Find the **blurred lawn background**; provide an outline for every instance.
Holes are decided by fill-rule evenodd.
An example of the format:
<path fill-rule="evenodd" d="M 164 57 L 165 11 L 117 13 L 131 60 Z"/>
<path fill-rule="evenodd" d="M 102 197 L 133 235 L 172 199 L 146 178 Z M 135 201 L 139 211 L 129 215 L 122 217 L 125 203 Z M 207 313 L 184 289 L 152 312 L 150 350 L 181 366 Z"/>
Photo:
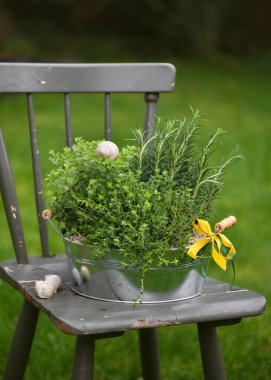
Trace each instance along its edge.
<path fill-rule="evenodd" d="M 219 127 L 226 131 L 220 153 L 224 156 L 237 145 L 245 158 L 233 167 L 226 176 L 222 196 L 216 203 L 216 212 L 210 223 L 230 214 L 237 215 L 238 224 L 226 234 L 237 248 L 235 284 L 264 294 L 269 302 L 271 297 L 270 266 L 269 261 L 271 242 L 271 158 L 269 153 L 271 144 L 271 65 L 269 5 L 263 0 L 246 2 L 244 8 L 244 1 L 204 2 L 205 8 L 194 1 L 157 1 L 154 9 L 151 1 L 132 2 L 122 9 L 123 1 L 101 1 L 94 18 L 84 16 L 91 7 L 84 2 L 72 19 L 70 15 L 75 4 L 74 0 L 50 2 L 45 10 L 41 1 L 29 1 L 25 18 L 20 16 L 23 6 L 21 2 L 13 1 L 0 4 L 0 30 L 5 32 L 0 35 L 0 60 L 107 62 L 144 61 L 165 61 L 175 64 L 177 68 L 176 91 L 172 94 L 161 94 L 158 106 L 158 115 L 191 116 L 189 105 L 203 112 L 203 128 L 208 135 Z M 33 193 L 25 98 L 20 96 L 0 96 L 0 125 L 4 133 L 17 185 L 29 255 L 36 255 L 39 250 Z M 218 328 L 225 365 L 229 380 L 271 379 L 271 315 L 268 307 L 263 317 L 244 319 L 239 325 Z M 25 380 L 66 380 L 70 377 L 75 341 L 73 337 L 60 334 L 45 316 L 41 314 Z M 184 326 L 160 329 L 161 366 L 163 380 L 195 380 L 203 378 L 196 326 Z M 95 362 L 95 380 L 139 379 L 141 375 L 136 332 L 130 332 L 118 339 L 97 342 Z M 44 175 L 51 169 L 47 154 L 50 149 L 61 149 L 64 143 L 63 99 L 60 95 L 44 96 L 34 96 L 42 168 Z M 103 131 L 103 96 L 73 94 L 71 98 L 74 135 L 91 140 L 101 138 Z M 112 99 L 113 140 L 120 145 L 126 144 L 132 129 L 143 125 L 144 103 L 141 95 L 114 95 Z M 0 379 L 3 369 L 22 298 L 5 283 L 0 282 Z M 0 212 L 0 260 L 10 258 L 13 254 L 2 206 Z M 137 7 L 141 7 L 142 17 L 137 13 L 138 32 L 125 31 Z M 52 252 L 63 252 L 62 243 L 54 233 L 50 233 Z M 219 279 L 231 281 L 231 271 L 225 274 L 213 267 L 210 273 Z M 149 34 L 148 13 L 161 23 Z M 57 25 L 61 11 L 66 18 L 63 25 Z M 171 11 L 161 17 L 166 7 Z M 102 24 L 109 23 L 101 33 Z M 48 17 L 55 10 L 56 15 Z M 107 19 L 102 16 L 106 10 Z M 110 25 L 113 33 L 108 33 Z"/>

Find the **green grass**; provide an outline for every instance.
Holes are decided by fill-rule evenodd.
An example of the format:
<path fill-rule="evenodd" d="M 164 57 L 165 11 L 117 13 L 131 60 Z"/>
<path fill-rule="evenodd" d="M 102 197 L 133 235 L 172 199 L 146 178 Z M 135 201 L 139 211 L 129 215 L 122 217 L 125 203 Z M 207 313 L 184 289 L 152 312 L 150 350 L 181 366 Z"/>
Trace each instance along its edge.
<path fill-rule="evenodd" d="M 220 127 L 226 131 L 221 149 L 225 154 L 237 144 L 245 159 L 237 164 L 226 176 L 222 197 L 216 202 L 216 213 L 210 223 L 230 214 L 237 215 L 238 224 L 226 234 L 236 246 L 238 253 L 236 261 L 236 284 L 264 294 L 269 301 L 271 294 L 270 271 L 269 259 L 271 244 L 271 158 L 269 152 L 271 144 L 271 61 L 239 62 L 220 59 L 210 62 L 176 62 L 178 71 L 175 94 L 161 94 L 158 111 L 159 115 L 190 115 L 189 105 L 204 111 L 206 120 L 204 127 L 208 133 Z M 271 379 L 270 353 L 271 342 L 270 312 L 268 308 L 263 317 L 244 319 L 240 325 L 218 328 L 219 335 L 229 380 Z M 38 254 L 39 247 L 32 190 L 30 155 L 28 151 L 28 137 L 25 98 L 8 96 L 0 98 L 0 124 L 4 132 L 14 171 L 30 255 Z M 74 347 L 74 337 L 61 335 L 43 314 L 40 319 L 25 380 L 69 379 Z M 163 379 L 202 379 L 202 374 L 196 326 L 178 326 L 160 330 L 161 361 Z M 140 379 L 140 371 L 136 332 L 129 332 L 123 337 L 108 341 L 97 341 L 95 380 L 115 379 Z M 64 141 L 63 124 L 63 100 L 58 94 L 50 97 L 40 95 L 34 98 L 37 110 L 37 124 L 43 173 L 49 170 L 47 155 L 50 148 L 60 149 Z M 74 134 L 90 139 L 101 138 L 103 126 L 102 113 L 103 97 L 74 95 L 72 106 Z M 115 95 L 113 99 L 113 139 L 120 144 L 126 143 L 123 139 L 131 137 L 131 129 L 143 124 L 144 106 L 140 95 Z M 0 282 L 0 337 L 0 378 L 7 355 L 8 348 L 22 299 L 20 295 L 12 291 L 8 285 Z M 0 213 L 0 256 L 2 260 L 13 256 L 2 207 Z M 51 233 L 53 252 L 62 250 L 62 244 L 55 234 Z M 213 275 L 222 280 L 224 274 L 216 270 Z M 46 111 L 48 106 L 51 110 L 49 115 Z"/>

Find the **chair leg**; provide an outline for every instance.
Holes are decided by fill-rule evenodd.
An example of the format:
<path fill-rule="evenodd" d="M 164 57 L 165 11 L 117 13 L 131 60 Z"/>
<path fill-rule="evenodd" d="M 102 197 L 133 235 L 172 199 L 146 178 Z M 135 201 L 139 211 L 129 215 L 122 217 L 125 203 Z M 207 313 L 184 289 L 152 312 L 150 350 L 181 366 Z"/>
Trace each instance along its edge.
<path fill-rule="evenodd" d="M 140 329 L 139 332 L 140 350 L 141 358 L 141 362 L 142 372 L 144 380 L 158 380 L 161 378 L 160 373 L 159 349 L 158 335 L 156 329 Z"/>
<path fill-rule="evenodd" d="M 28 360 L 37 323 L 39 312 L 40 311 L 27 300 L 25 299 L 18 319 L 9 354 L 4 374 L 3 380 L 22 380 L 24 375 Z"/>
<path fill-rule="evenodd" d="M 227 379 L 220 348 L 215 326 L 205 323 L 198 323 L 198 331 L 201 353 L 204 376 L 205 380 L 225 380 Z"/>
<path fill-rule="evenodd" d="M 94 364 L 95 340 L 96 339 L 89 336 L 82 335 L 77 337 L 74 363 L 72 375 L 72 380 L 93 380 Z"/>

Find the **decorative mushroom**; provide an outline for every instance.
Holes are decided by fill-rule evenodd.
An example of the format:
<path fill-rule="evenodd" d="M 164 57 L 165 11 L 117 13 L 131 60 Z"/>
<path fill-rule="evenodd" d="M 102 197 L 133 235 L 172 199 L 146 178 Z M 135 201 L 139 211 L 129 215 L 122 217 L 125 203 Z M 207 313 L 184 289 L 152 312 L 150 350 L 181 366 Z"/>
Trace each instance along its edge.
<path fill-rule="evenodd" d="M 60 276 L 56 275 L 46 275 L 45 277 L 45 281 L 52 284 L 54 287 L 55 293 L 56 293 L 61 284 L 61 280 Z"/>
<path fill-rule="evenodd" d="M 50 299 L 57 291 L 61 284 L 61 280 L 60 276 L 56 275 L 45 275 L 45 280 L 37 281 L 35 283 L 35 289 L 38 296 L 38 297 L 43 298 Z"/>
<path fill-rule="evenodd" d="M 72 270 L 72 276 L 75 283 L 75 284 L 79 286 L 80 284 L 81 286 L 82 281 L 81 276 L 77 268 L 74 267 Z"/>
<path fill-rule="evenodd" d="M 38 296 L 38 297 L 48 299 L 52 298 L 53 294 L 54 296 L 55 290 L 54 286 L 51 282 L 41 281 L 36 281 L 35 284 L 35 289 Z"/>
<path fill-rule="evenodd" d="M 91 276 L 90 275 L 89 269 L 86 267 L 88 266 L 82 265 L 80 269 L 81 276 L 84 282 L 85 280 L 85 282 L 89 281 Z"/>
<path fill-rule="evenodd" d="M 119 154 L 119 150 L 116 144 L 110 141 L 104 141 L 100 143 L 99 143 L 96 150 L 96 156 L 98 157 L 102 157 L 107 158 L 111 160 L 115 160 L 118 158 Z"/>

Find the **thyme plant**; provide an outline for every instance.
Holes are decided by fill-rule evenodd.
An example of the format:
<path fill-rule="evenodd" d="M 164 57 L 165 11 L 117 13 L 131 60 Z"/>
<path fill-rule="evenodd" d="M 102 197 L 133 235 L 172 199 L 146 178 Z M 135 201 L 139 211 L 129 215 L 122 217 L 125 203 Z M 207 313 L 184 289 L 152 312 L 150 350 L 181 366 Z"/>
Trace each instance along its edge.
<path fill-rule="evenodd" d="M 113 250 L 119 251 L 124 259 L 124 265 L 138 267 L 143 272 L 152 266 L 160 266 L 179 263 L 186 258 L 186 248 L 192 233 L 191 226 L 195 219 L 206 215 L 210 211 L 213 201 L 220 193 L 223 177 L 228 167 L 240 157 L 235 151 L 218 163 L 212 160 L 216 145 L 223 132 L 219 128 L 204 144 L 200 138 L 200 114 L 196 110 L 190 120 L 182 119 L 157 119 L 157 129 L 151 137 L 139 130 L 134 131 L 134 145 L 128 146 L 122 149 L 116 161 L 96 156 L 95 152 L 98 142 L 88 142 L 81 138 L 76 139 L 72 149 L 66 148 L 60 153 L 50 152 L 50 158 L 55 167 L 46 177 L 47 188 L 45 194 L 49 207 L 54 210 L 55 220 L 59 223 L 59 227 L 68 238 L 78 240 L 94 249 L 98 258 Z"/>

